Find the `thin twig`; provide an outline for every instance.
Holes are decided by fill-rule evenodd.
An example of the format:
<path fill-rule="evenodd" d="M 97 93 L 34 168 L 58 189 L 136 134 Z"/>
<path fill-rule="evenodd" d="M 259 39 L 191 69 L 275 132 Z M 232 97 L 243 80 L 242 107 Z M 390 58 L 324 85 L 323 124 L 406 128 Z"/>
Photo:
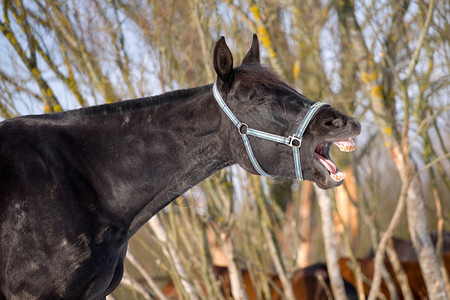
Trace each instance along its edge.
<path fill-rule="evenodd" d="M 413 177 L 413 179 L 414 179 L 421 174 L 420 173 L 430 168 L 438 163 L 442 160 L 450 158 L 450 152 L 445 154 L 444 154 L 438 157 L 432 161 L 421 168 L 417 171 L 415 173 Z"/>
<path fill-rule="evenodd" d="M 419 55 L 424 41 L 431 23 L 432 18 L 435 4 L 435 0 L 430 0 L 426 18 L 426 20 L 423 27 L 417 43 L 415 48 L 409 65 L 407 69 L 406 75 L 404 81 L 408 81 L 413 73 L 415 67 L 418 61 Z"/>
<path fill-rule="evenodd" d="M 151 276 L 145 269 L 138 261 L 131 252 L 129 248 L 127 253 L 126 258 L 139 272 L 142 275 L 146 282 L 159 299 L 164 300 L 168 300 L 168 299 L 163 293 Z"/>

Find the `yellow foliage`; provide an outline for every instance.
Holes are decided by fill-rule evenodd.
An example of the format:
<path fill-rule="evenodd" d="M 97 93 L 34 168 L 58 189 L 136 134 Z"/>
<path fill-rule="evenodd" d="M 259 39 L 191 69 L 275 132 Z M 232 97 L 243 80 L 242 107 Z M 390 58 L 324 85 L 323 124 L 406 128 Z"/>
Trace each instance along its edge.
<path fill-rule="evenodd" d="M 269 34 L 266 28 L 262 25 L 261 25 L 257 27 L 257 31 L 261 42 L 263 46 L 267 49 L 269 57 L 272 58 L 273 58 L 277 55 L 271 46 L 271 42 Z"/>
<path fill-rule="evenodd" d="M 385 128 L 385 132 L 387 135 L 391 135 L 393 131 L 392 128 L 393 127 L 388 126 L 386 127 Z"/>
<path fill-rule="evenodd" d="M 271 42 L 269 34 L 267 30 L 264 25 L 259 25 L 257 28 L 257 32 L 261 43 L 267 50 L 270 58 L 274 58 L 276 55 L 275 51 L 273 50 L 271 46 Z M 260 17 L 259 6 L 255 5 L 250 6 L 250 10 L 253 14 L 256 22 L 260 21 L 261 15 Z"/>
<path fill-rule="evenodd" d="M 379 85 L 375 85 L 371 92 L 371 95 L 375 96 L 376 98 L 381 99 L 383 98 L 382 89 L 383 88 Z"/>
<path fill-rule="evenodd" d="M 257 30 L 260 37 L 259 37 L 261 42 L 266 48 L 269 47 L 270 47 L 271 43 L 269 35 L 267 29 L 262 25 L 261 25 L 257 27 Z"/>
<path fill-rule="evenodd" d="M 374 71 L 369 73 L 367 72 L 362 72 L 361 74 L 361 78 L 363 82 L 364 83 L 368 83 L 374 81 L 376 81 L 378 76 L 376 71 Z"/>
<path fill-rule="evenodd" d="M 53 112 L 61 112 L 62 111 L 62 107 L 58 104 L 54 106 L 53 107 Z"/>
<path fill-rule="evenodd" d="M 38 76 L 36 77 L 40 77 L 40 73 L 38 69 L 35 67 L 33 67 L 31 71 L 32 71 L 33 75 Z"/>
<path fill-rule="evenodd" d="M 296 81 L 298 77 L 300 70 L 300 68 L 299 61 L 295 61 L 295 62 L 293 66 L 293 71 L 292 69 L 293 77 L 294 81 Z"/>
<path fill-rule="evenodd" d="M 250 11 L 253 13 L 255 20 L 259 20 L 260 18 L 259 7 L 256 5 L 254 5 L 250 7 Z"/>

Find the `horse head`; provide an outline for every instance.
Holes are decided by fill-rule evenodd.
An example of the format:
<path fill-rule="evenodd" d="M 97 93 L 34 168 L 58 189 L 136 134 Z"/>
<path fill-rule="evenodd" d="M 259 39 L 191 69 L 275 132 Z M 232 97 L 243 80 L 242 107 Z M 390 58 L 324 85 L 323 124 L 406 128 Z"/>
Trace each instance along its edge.
<path fill-rule="evenodd" d="M 217 76 L 215 97 L 223 109 L 221 123 L 223 127 L 221 139 L 229 145 L 229 150 L 233 160 L 250 173 L 301 179 L 315 182 L 320 188 L 327 189 L 341 185 L 346 174 L 340 172 L 328 153 L 332 144 L 337 145 L 341 151 L 349 152 L 355 149 L 353 138 L 360 134 L 361 127 L 359 122 L 328 105 L 318 105 L 279 79 L 274 72 L 261 64 L 258 38 L 254 34 L 252 45 L 239 67 L 233 68 L 233 56 L 223 37 L 218 40 L 215 46 L 213 57 L 214 66 Z"/>

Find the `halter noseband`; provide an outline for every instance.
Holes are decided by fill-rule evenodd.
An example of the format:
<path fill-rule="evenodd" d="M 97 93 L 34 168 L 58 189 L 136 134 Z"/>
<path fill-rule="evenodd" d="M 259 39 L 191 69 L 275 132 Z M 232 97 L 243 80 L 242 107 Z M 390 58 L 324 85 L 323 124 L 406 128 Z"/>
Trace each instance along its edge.
<path fill-rule="evenodd" d="M 288 137 L 281 136 L 250 128 L 246 123 L 241 123 L 232 112 L 220 95 L 216 83 L 213 84 L 213 91 L 214 97 L 221 108 L 237 128 L 242 138 L 250 160 L 254 168 L 260 175 L 267 176 L 271 176 L 263 170 L 257 161 L 252 149 L 248 136 L 252 136 L 283 144 L 292 147 L 293 151 L 294 165 L 297 180 L 303 180 L 300 158 L 300 149 L 304 132 L 305 132 L 306 128 L 314 115 L 320 107 L 329 104 L 318 102 L 313 104 L 302 121 L 296 133 Z"/>

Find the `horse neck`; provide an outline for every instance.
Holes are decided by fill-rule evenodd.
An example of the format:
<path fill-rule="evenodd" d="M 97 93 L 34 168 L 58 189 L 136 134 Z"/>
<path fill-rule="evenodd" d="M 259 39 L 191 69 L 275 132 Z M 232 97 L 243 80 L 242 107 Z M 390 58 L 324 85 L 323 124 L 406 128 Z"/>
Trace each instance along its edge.
<path fill-rule="evenodd" d="M 187 190 L 231 162 L 224 154 L 223 144 L 218 135 L 220 120 L 219 108 L 213 99 L 210 87 L 202 87 L 182 92 L 174 92 L 151 99 L 152 105 L 137 108 L 119 109 L 117 113 L 96 116 L 89 126 L 95 128 L 89 142 L 91 151 L 87 154 L 91 172 L 96 176 L 103 206 L 112 213 L 130 223 L 129 236 L 133 234 L 149 219 L 161 209 Z"/>

